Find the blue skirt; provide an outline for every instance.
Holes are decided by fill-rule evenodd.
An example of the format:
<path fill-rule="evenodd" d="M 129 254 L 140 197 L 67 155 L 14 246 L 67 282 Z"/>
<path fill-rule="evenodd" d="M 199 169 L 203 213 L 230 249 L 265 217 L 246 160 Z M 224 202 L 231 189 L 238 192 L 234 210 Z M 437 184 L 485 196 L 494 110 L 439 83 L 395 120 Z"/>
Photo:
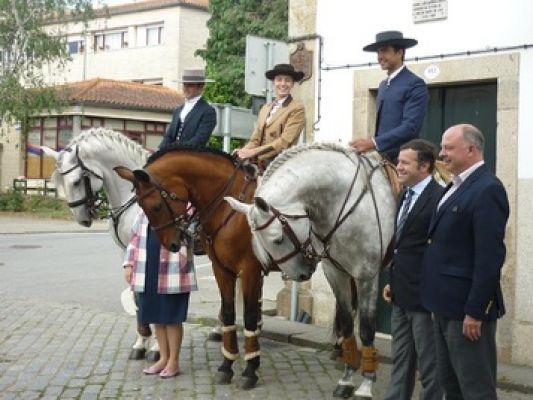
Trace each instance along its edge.
<path fill-rule="evenodd" d="M 138 293 L 138 314 L 139 322 L 143 324 L 148 324 L 152 323 L 166 325 L 183 323 L 187 318 L 189 299 L 190 293 L 166 294 L 158 294 L 158 281 L 160 258 L 160 250 L 161 246 L 157 236 L 149 225 L 147 234 L 146 255 L 147 259 L 146 266 L 145 285 L 144 292 Z"/>

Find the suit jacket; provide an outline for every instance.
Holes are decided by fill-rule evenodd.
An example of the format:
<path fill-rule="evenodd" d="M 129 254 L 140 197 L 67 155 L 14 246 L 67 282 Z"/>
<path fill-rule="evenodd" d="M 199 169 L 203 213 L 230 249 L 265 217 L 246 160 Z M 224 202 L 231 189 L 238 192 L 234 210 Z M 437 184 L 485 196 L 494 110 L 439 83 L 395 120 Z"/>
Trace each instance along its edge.
<path fill-rule="evenodd" d="M 472 173 L 444 203 L 433 216 L 428 232 L 428 245 L 424 254 L 421 292 L 422 302 L 425 308 L 442 316 L 455 320 L 463 320 L 466 314 L 481 320 L 493 320 L 503 315 L 505 310 L 500 283 L 501 269 L 505 260 L 506 250 L 504 242 L 505 229 L 509 214 L 509 205 L 505 189 L 499 179 L 492 174 L 484 164 Z"/>
<path fill-rule="evenodd" d="M 387 78 L 381 82 L 378 90 L 375 141 L 379 152 L 387 154 L 393 160 L 397 158 L 400 146 L 410 140 L 418 137 L 426 114 L 428 99 L 428 91 L 425 82 L 405 67 L 387 86 Z"/>
<path fill-rule="evenodd" d="M 262 107 L 259 113 L 255 129 L 250 138 L 249 143 L 244 147 L 251 148 L 259 148 L 261 150 L 271 149 L 257 158 L 261 161 L 264 160 L 271 160 L 283 150 L 296 144 L 299 136 L 305 124 L 305 113 L 303 103 L 294 99 L 290 95 L 284 102 L 282 106 L 274 113 L 267 125 L 266 121 L 268 116 L 273 107 L 272 103 L 266 104 Z"/>
<path fill-rule="evenodd" d="M 183 123 L 183 127 L 178 143 L 193 146 L 205 146 L 207 143 L 216 125 L 216 114 L 215 109 L 211 106 L 201 97 L 195 105 L 187 115 Z M 185 105 L 181 105 L 174 110 L 171 123 L 168 128 L 159 147 L 161 149 L 170 144 L 175 142 L 177 137 L 178 132 L 181 127 L 180 113 Z"/>
<path fill-rule="evenodd" d="M 400 307 L 412 311 L 426 311 L 422 305 L 419 292 L 421 277 L 423 256 L 427 241 L 427 234 L 433 211 L 444 190 L 445 189 L 432 178 L 418 198 L 410 211 L 400 234 L 395 241 L 395 247 L 390 271 L 391 275 L 391 289 L 394 303 Z M 400 210 L 403 199 L 398 204 L 397 217 Z M 399 198 L 404 199 L 405 190 Z"/>

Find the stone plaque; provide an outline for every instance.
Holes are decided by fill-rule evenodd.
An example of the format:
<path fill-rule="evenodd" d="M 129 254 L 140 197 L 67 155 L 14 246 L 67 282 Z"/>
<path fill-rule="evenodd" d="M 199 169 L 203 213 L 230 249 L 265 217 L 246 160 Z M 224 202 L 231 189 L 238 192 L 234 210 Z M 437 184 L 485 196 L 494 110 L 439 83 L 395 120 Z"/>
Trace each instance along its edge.
<path fill-rule="evenodd" d="M 290 56 L 290 63 L 294 66 L 295 70 L 304 72 L 304 76 L 300 83 L 308 79 L 312 76 L 313 60 L 313 52 L 310 50 L 306 50 L 303 42 L 299 42 L 296 49 Z"/>
<path fill-rule="evenodd" d="M 418 23 L 431 21 L 435 20 L 446 19 L 447 17 L 447 0 L 413 0 L 412 10 L 414 23 Z"/>

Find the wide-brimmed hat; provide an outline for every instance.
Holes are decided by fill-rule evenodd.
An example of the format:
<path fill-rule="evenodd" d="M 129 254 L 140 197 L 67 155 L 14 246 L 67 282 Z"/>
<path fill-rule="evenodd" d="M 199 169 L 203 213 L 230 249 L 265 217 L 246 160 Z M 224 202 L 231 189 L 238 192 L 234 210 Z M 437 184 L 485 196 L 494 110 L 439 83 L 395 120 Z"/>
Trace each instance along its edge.
<path fill-rule="evenodd" d="M 384 31 L 376 34 L 376 40 L 375 42 L 364 47 L 363 51 L 371 52 L 375 52 L 381 47 L 389 45 L 398 46 L 406 49 L 415 46 L 418 42 L 417 40 L 409 38 L 404 38 L 402 32 L 398 31 Z"/>
<path fill-rule="evenodd" d="M 266 71 L 265 75 L 267 79 L 272 80 L 278 75 L 286 75 L 291 76 L 294 80 L 296 82 L 300 81 L 304 76 L 304 72 L 300 71 L 296 71 L 292 65 L 288 64 L 276 64 L 273 69 Z"/>
<path fill-rule="evenodd" d="M 205 78 L 205 74 L 204 69 L 199 68 L 195 68 L 193 69 L 184 69 L 183 72 L 182 77 L 180 80 L 181 83 L 190 83 L 195 84 L 195 83 L 199 84 L 204 83 L 214 82 L 214 80 Z"/>

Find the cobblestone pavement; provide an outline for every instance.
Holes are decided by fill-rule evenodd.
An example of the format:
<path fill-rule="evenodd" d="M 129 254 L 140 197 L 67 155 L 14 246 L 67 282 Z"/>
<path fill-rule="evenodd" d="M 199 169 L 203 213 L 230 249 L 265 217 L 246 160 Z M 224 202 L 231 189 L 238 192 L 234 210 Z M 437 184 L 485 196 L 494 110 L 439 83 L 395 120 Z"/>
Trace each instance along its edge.
<path fill-rule="evenodd" d="M 130 347 L 134 339 L 133 320 L 125 315 L 73 306 L 38 303 L 15 299 L 3 299 L 0 311 L 0 399 L 103 399 L 107 398 L 138 399 L 329 399 L 340 373 L 323 351 L 262 339 L 262 355 L 259 386 L 251 391 L 242 391 L 233 384 L 225 386 L 214 386 L 213 377 L 221 360 L 219 348 L 220 344 L 207 341 L 208 327 L 186 323 L 181 360 L 182 375 L 174 379 L 163 380 L 157 377 L 143 375 L 142 369 L 148 365 L 146 361 L 131 361 L 127 359 Z M 389 365 L 382 365 L 374 392 L 376 400 L 382 398 L 390 369 Z M 530 397 L 521 394 L 500 392 L 500 399 L 524 400 Z M 235 369 L 236 375 L 242 371 L 243 362 L 238 362 Z"/>

